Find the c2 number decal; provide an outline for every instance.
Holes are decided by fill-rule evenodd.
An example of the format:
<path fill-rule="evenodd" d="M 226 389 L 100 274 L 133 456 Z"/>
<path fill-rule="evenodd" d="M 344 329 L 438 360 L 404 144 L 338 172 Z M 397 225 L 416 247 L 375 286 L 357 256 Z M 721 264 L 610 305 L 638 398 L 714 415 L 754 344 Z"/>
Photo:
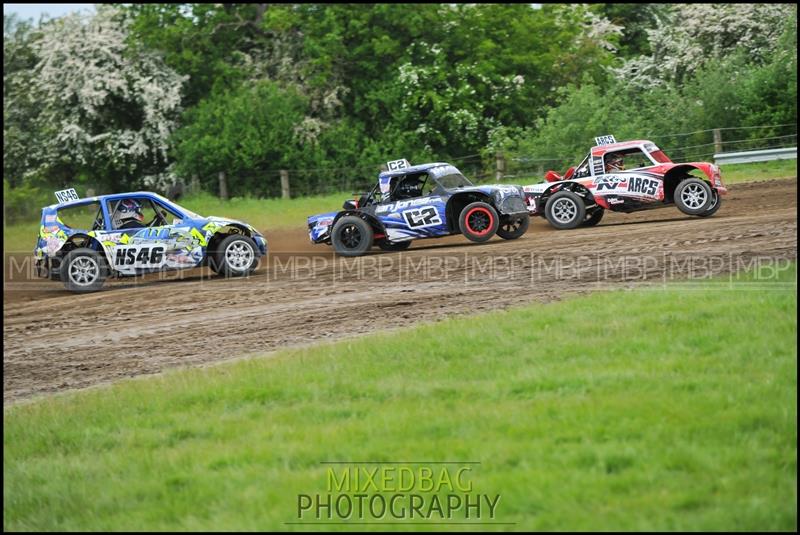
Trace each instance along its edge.
<path fill-rule="evenodd" d="M 160 266 L 164 260 L 165 246 L 147 246 L 133 245 L 131 246 L 117 246 L 115 252 L 115 266 L 149 267 Z"/>
<path fill-rule="evenodd" d="M 410 228 L 420 228 L 441 225 L 442 221 L 438 212 L 434 206 L 428 206 L 420 208 L 408 210 L 402 213 L 406 221 L 406 222 Z"/>

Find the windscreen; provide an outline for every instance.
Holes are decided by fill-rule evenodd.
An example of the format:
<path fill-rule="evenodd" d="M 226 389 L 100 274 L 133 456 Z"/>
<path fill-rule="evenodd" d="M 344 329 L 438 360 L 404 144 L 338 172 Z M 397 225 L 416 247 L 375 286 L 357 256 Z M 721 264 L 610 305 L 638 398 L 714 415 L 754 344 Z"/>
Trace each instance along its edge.
<path fill-rule="evenodd" d="M 435 167 L 429 170 L 429 174 L 441 186 L 446 189 L 453 189 L 463 187 L 472 187 L 473 185 L 467 178 L 463 176 L 457 168 L 448 165 L 448 166 Z"/>

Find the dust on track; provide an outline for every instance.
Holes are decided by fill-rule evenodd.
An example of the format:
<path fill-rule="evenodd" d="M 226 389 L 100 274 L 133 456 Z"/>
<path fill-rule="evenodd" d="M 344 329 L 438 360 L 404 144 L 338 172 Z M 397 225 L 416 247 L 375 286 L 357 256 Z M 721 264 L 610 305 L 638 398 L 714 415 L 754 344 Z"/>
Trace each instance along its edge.
<path fill-rule="evenodd" d="M 757 259 L 797 259 L 797 183 L 795 179 L 733 185 L 718 214 L 706 219 L 685 216 L 673 207 L 626 215 L 607 213 L 599 227 L 556 232 L 542 218 L 534 218 L 527 234 L 514 242 L 496 238 L 485 244 L 471 244 L 460 236 L 416 242 L 404 253 L 376 253 L 357 259 L 336 258 L 327 246 L 310 245 L 304 230 L 265 232 L 272 252 L 252 278 L 228 280 L 213 277 L 203 269 L 108 282 L 105 291 L 86 295 L 69 294 L 60 283 L 37 280 L 9 268 L 7 256 L 4 289 L 4 404 L 61 391 L 82 388 L 177 367 L 201 365 L 313 342 L 343 338 L 440 319 L 449 316 L 555 300 L 572 293 L 654 284 L 677 278 L 699 278 L 738 270 Z"/>

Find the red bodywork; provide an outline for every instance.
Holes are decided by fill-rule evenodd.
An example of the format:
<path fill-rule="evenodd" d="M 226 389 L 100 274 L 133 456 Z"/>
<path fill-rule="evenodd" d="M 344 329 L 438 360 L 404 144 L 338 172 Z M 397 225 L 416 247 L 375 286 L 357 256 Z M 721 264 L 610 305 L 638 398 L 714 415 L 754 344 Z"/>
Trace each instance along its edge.
<path fill-rule="evenodd" d="M 633 140 L 592 147 L 586 159 L 577 167 L 570 167 L 565 173 L 563 177 L 554 171 L 548 171 L 544 176 L 546 183 L 524 187 L 530 213 L 539 213 L 540 197 L 544 201 L 549 194 L 562 188 L 561 184 L 567 183 L 579 185 L 589 191 L 593 199 L 601 208 L 619 211 L 631 211 L 644 208 L 648 205 L 668 203 L 670 198 L 665 191 L 665 187 L 672 188 L 671 179 L 677 176 L 684 176 L 695 170 L 700 171 L 712 189 L 720 195 L 726 195 L 727 189 L 722 181 L 720 169 L 714 164 L 707 162 L 674 163 L 650 140 Z M 605 171 L 605 155 L 609 153 L 624 153 L 628 151 L 626 157 L 635 154 L 644 165 L 618 171 Z M 637 180 L 656 181 L 659 187 L 653 185 L 650 191 L 644 192 L 630 186 Z"/>

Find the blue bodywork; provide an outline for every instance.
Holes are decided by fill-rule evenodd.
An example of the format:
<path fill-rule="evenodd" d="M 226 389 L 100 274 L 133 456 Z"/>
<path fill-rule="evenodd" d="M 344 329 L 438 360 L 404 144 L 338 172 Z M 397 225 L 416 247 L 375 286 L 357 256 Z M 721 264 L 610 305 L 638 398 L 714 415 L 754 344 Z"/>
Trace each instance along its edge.
<path fill-rule="evenodd" d="M 185 269 L 201 265 L 206 258 L 209 244 L 216 233 L 224 229 L 234 229 L 251 237 L 256 244 L 261 255 L 267 254 L 267 242 L 263 235 L 250 225 L 237 220 L 200 216 L 153 192 L 133 192 L 92 197 L 48 206 L 42 209 L 41 224 L 37 243 L 34 252 L 39 276 L 58 278 L 58 267 L 66 244 L 78 240 L 85 246 L 103 253 L 111 270 L 118 275 L 133 275 L 165 269 Z M 142 228 L 114 229 L 111 210 L 117 201 L 132 198 L 141 202 L 152 201 L 152 206 L 160 210 L 163 218 L 172 218 L 171 224 L 156 224 Z M 98 205 L 92 228 L 73 228 L 64 223 L 60 215 L 66 210 Z M 125 258 L 120 251 L 137 250 L 157 245 L 163 254 L 130 259 L 132 255 Z"/>
<path fill-rule="evenodd" d="M 454 208 L 454 198 L 486 201 L 492 205 L 501 217 L 527 213 L 524 201 L 524 194 L 520 186 L 506 185 L 472 185 L 453 165 L 440 162 L 413 166 L 396 171 L 379 173 L 377 186 L 368 195 L 362 196 L 356 208 L 314 215 L 308 218 L 309 238 L 314 243 L 329 243 L 334 223 L 344 215 L 359 215 L 370 222 L 374 228 L 376 240 L 383 239 L 393 243 L 417 239 L 446 236 L 460 232 L 457 220 L 460 210 Z M 425 174 L 430 190 L 423 195 L 403 199 L 393 198 L 392 186 L 397 184 L 396 180 L 404 177 Z"/>

